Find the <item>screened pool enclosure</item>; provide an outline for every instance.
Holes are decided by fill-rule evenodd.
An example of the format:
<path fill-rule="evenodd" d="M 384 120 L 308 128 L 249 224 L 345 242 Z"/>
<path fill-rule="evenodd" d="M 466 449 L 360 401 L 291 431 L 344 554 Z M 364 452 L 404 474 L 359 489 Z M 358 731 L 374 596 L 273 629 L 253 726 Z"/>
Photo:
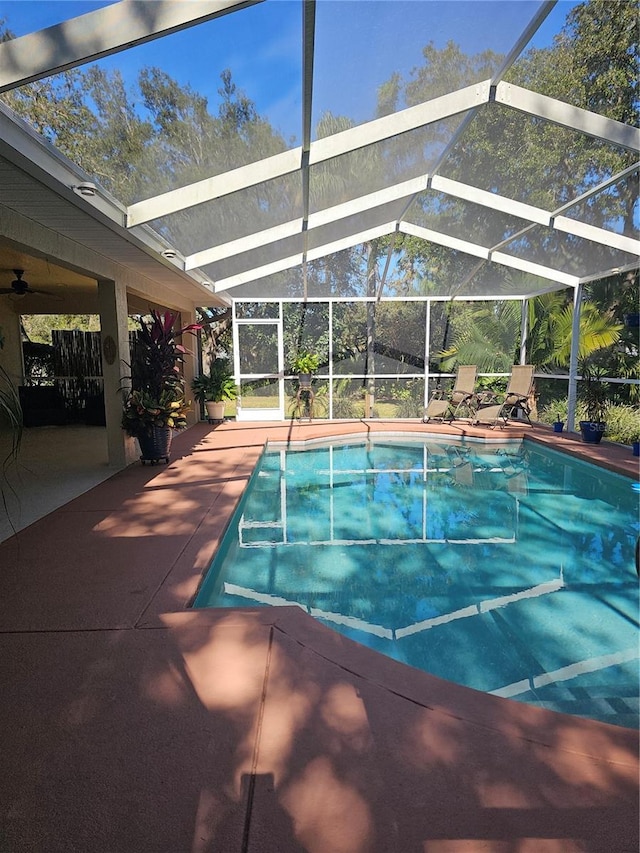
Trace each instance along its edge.
<path fill-rule="evenodd" d="M 591 282 L 636 271 L 640 252 L 638 203 L 637 32 L 634 3 L 621 2 L 494 2 L 275 0 L 236 2 L 229 0 L 29 3 L 3 3 L 5 39 L 0 45 L 0 197 L 4 251 L 32 252 L 34 274 L 52 297 L 66 298 L 65 283 L 34 261 L 43 255 L 69 269 L 83 269 L 97 292 L 109 276 L 125 288 L 130 312 L 146 304 L 180 310 L 186 318 L 199 307 L 233 307 L 236 381 L 240 384 L 239 418 L 287 417 L 294 392 L 288 358 L 296 348 L 314 346 L 321 359 L 315 391 L 318 416 L 417 415 L 439 377 L 434 357 L 451 344 L 450 321 L 455 304 L 516 302 L 521 317 L 513 343 L 513 361 L 527 361 L 527 305 L 539 295 L 569 290 L 574 335 L 565 375 L 571 420 L 575 409 L 582 289 Z M 121 278 L 43 251 L 22 219 L 118 262 Z M 100 312 L 121 318 L 122 304 L 101 296 Z"/>

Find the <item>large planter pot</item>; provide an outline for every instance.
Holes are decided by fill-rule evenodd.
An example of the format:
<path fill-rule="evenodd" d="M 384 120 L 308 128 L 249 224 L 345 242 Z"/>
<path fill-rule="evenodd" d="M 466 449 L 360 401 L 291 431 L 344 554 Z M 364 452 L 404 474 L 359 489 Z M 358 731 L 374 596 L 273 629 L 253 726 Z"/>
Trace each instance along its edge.
<path fill-rule="evenodd" d="M 606 427 L 605 422 L 597 422 L 581 421 L 579 424 L 582 436 L 582 440 L 587 443 L 600 443 Z"/>
<path fill-rule="evenodd" d="M 224 421 L 224 415 L 225 405 L 224 401 L 208 401 L 204 403 L 207 413 L 207 418 L 210 423 L 216 421 Z"/>
<path fill-rule="evenodd" d="M 553 431 L 556 433 L 562 433 L 564 426 L 564 422 L 558 421 L 557 421 L 553 423 Z"/>
<path fill-rule="evenodd" d="M 168 465 L 170 457 L 169 455 L 173 432 L 170 427 L 160 427 L 152 426 L 149 432 L 138 436 L 137 438 L 141 453 L 140 461 L 144 464 L 149 463 L 153 464 L 163 460 Z"/>
<path fill-rule="evenodd" d="M 312 381 L 312 373 L 299 373 L 298 376 L 299 386 L 302 388 L 310 388 Z"/>
<path fill-rule="evenodd" d="M 633 456 L 638 457 L 640 456 L 640 441 L 634 441 L 632 444 L 632 452 Z"/>

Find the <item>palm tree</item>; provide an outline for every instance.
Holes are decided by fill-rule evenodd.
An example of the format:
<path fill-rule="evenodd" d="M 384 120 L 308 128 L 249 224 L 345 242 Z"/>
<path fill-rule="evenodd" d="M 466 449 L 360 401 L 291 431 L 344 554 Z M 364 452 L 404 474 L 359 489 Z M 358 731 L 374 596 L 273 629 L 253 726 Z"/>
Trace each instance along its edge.
<path fill-rule="evenodd" d="M 467 309 L 452 320 L 454 338 L 451 347 L 440 353 L 443 369 L 450 370 L 460 363 L 476 363 L 480 372 L 505 372 L 518 360 L 521 320 L 520 301 L 506 301 Z M 527 361 L 535 365 L 537 369 L 569 367 L 573 316 L 573 307 L 565 293 L 555 292 L 541 295 L 529 300 L 528 309 Z M 610 347 L 618 341 L 622 326 L 614 321 L 610 315 L 601 311 L 595 303 L 586 300 L 581 307 L 579 357 L 584 358 L 599 350 Z"/>

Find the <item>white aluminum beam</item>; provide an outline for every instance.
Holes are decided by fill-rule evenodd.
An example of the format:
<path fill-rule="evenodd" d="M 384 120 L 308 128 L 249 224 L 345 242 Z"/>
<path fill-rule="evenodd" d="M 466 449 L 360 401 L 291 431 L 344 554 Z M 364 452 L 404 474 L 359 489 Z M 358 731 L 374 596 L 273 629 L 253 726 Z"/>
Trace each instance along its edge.
<path fill-rule="evenodd" d="M 487 80 L 400 111 L 315 141 L 311 146 L 309 163 L 312 165 L 396 136 L 473 109 L 489 102 L 490 84 Z"/>
<path fill-rule="evenodd" d="M 505 266 L 548 279 L 567 286 L 575 287 L 581 282 L 578 277 L 534 263 L 518 257 L 499 252 L 492 252 L 490 260 Z"/>
<path fill-rule="evenodd" d="M 299 218 L 265 230 L 195 253 L 185 258 L 185 270 L 217 262 L 236 255 L 245 253 L 252 250 L 301 233 L 303 224 L 303 219 Z"/>
<path fill-rule="evenodd" d="M 415 236 L 434 243 L 486 260 L 489 259 L 490 252 L 489 248 L 456 238 L 450 235 L 428 229 L 403 220 L 399 224 L 399 230 L 409 235 Z"/>
<path fill-rule="evenodd" d="M 307 260 L 315 260 L 336 252 L 364 243 L 377 238 L 386 236 L 394 231 L 396 226 L 395 221 L 390 221 L 381 225 L 350 235 L 315 248 L 308 251 L 307 256 Z"/>
<path fill-rule="evenodd" d="M 303 253 L 296 254 L 272 263 L 236 274 L 225 279 L 215 282 L 215 292 L 226 291 L 233 288 L 268 276 L 301 265 L 303 261 Z"/>
<path fill-rule="evenodd" d="M 547 96 L 514 85 L 500 82 L 495 89 L 495 101 L 522 112 L 527 113 L 557 124 L 634 151 L 640 151 L 640 131 L 634 127 L 599 115 Z"/>
<path fill-rule="evenodd" d="M 509 52 L 503 60 L 501 65 L 492 77 L 492 83 L 495 84 L 501 80 L 521 54 L 529 45 L 532 39 L 556 5 L 557 0 L 545 0 Z"/>
<path fill-rule="evenodd" d="M 256 3 L 263 0 L 192 0 L 188 2 L 176 2 L 172 0 L 123 0 L 44 29 L 0 44 L 0 92 L 8 90 L 144 43 Z"/>
<path fill-rule="evenodd" d="M 587 224 L 577 219 L 556 215 L 552 212 L 513 200 L 495 193 L 482 190 L 472 186 L 435 175 L 431 180 L 430 184 L 433 189 L 455 197 L 541 225 L 555 228 L 560 231 L 627 252 L 640 254 L 640 242 L 612 231 Z M 595 195 L 601 188 L 597 187 L 584 194 L 585 199 Z M 563 210 L 575 206 L 577 199 L 564 205 Z"/>
<path fill-rule="evenodd" d="M 204 180 L 162 194 L 129 206 L 127 210 L 127 226 L 131 227 L 219 198 L 260 183 L 298 171 L 301 165 L 302 148 L 298 147 Z"/>
<path fill-rule="evenodd" d="M 315 228 L 345 218 L 362 213 L 368 210 L 415 195 L 427 188 L 427 176 L 417 178 L 397 184 L 386 188 L 316 212 L 309 215 L 309 228 Z"/>
<path fill-rule="evenodd" d="M 470 185 L 439 176 L 434 176 L 431 180 L 430 185 L 434 190 L 510 215 L 532 222 L 546 226 L 550 225 L 552 214 L 548 211 L 487 191 L 482 190 Z"/>
<path fill-rule="evenodd" d="M 558 216 L 553 219 L 552 224 L 557 230 L 617 249 L 640 256 L 640 241 L 612 231 L 593 226 L 578 220 L 562 216 Z"/>

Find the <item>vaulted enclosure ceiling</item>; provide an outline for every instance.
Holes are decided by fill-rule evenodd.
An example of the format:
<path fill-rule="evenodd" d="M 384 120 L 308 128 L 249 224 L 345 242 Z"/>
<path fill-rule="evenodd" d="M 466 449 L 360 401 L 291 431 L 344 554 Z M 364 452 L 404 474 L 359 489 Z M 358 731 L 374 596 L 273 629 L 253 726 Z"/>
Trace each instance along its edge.
<path fill-rule="evenodd" d="M 631 91 L 638 35 L 623 29 L 636 4 L 465 0 L 316 0 L 146 2 L 30 4 L 6 3 L 11 38 L 0 45 L 0 91 L 8 104 L 31 123 L 38 117 L 33 100 L 64 88 L 75 93 L 73 122 L 84 121 L 91 145 L 68 133 L 69 113 L 39 115 L 48 138 L 81 166 L 97 187 L 96 204 L 112 195 L 125 206 L 124 224 L 131 234 L 151 226 L 176 253 L 171 263 L 229 297 L 297 297 L 352 296 L 462 298 L 517 297 L 575 285 L 637 266 L 639 252 L 637 92 Z M 593 34 L 599 32 L 605 59 L 609 30 L 619 26 L 630 47 L 594 66 Z"/>

